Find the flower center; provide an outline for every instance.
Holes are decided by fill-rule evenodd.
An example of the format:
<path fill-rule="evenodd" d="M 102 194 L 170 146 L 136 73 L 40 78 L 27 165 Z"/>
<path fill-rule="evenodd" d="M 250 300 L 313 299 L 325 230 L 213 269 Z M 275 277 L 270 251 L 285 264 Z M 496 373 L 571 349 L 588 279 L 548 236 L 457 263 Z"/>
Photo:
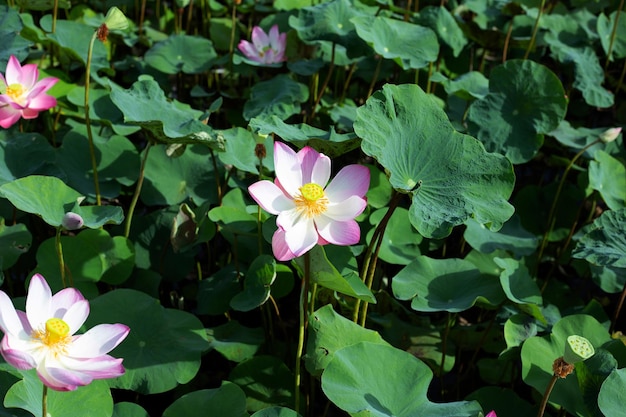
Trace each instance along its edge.
<path fill-rule="evenodd" d="M 308 183 L 300 187 L 300 195 L 294 198 L 297 210 L 304 213 L 308 217 L 314 217 L 326 211 L 329 202 L 325 194 L 323 189 L 320 185 L 313 183 Z"/>
<path fill-rule="evenodd" d="M 69 326 L 66 322 L 61 319 L 57 318 L 52 318 L 47 321 L 45 325 L 46 331 L 42 338 L 43 343 L 49 346 L 54 346 L 61 343 L 65 342 L 68 336 L 70 330 Z"/>
<path fill-rule="evenodd" d="M 13 83 L 15 84 L 8 85 L 6 89 L 6 95 L 8 95 L 12 100 L 16 101 L 20 101 L 25 91 L 23 86 L 22 85 L 18 83 Z"/>

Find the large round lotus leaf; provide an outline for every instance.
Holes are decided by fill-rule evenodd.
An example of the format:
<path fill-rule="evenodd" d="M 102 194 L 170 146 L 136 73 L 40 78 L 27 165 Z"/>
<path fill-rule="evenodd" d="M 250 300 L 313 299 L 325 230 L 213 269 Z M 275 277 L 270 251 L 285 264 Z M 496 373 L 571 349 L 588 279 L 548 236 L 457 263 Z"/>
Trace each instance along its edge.
<path fill-rule="evenodd" d="M 543 143 L 543 135 L 556 129 L 565 116 L 567 105 L 564 89 L 558 77 L 546 67 L 529 60 L 511 60 L 493 69 L 490 76 L 489 93 L 484 99 L 473 102 L 469 109 L 468 118 L 469 132 L 483 142 L 487 150 L 504 154 L 515 164 L 527 162 L 534 156 Z"/>
<path fill-rule="evenodd" d="M 358 37 L 351 19 L 361 14 L 349 0 L 334 0 L 309 7 L 305 7 L 300 9 L 297 16 L 291 16 L 289 19 L 289 25 L 298 32 L 298 37 L 305 42 L 310 43 L 314 43 L 317 41 L 329 41 L 346 47 L 348 51 L 349 56 L 353 57 L 363 55 L 368 48 L 360 38 Z"/>
<path fill-rule="evenodd" d="M 386 262 L 402 265 L 408 264 L 421 254 L 420 245 L 423 239 L 421 235 L 414 229 L 409 220 L 409 214 L 408 210 L 398 206 L 393 212 L 385 228 L 383 238 L 378 255 L 378 257 Z M 389 209 L 383 208 L 372 213 L 369 220 L 374 227 L 368 231 L 366 238 L 366 243 L 370 244 L 375 228 Z"/>
<path fill-rule="evenodd" d="M 543 305 L 541 293 L 536 283 L 532 278 L 527 267 L 524 263 L 512 258 L 503 258 L 495 257 L 494 261 L 502 270 L 500 277 L 500 281 L 503 289 L 508 299 L 519 304 L 532 304 Z"/>
<path fill-rule="evenodd" d="M 0 11 L 0 23 L 1 21 L 0 37 L 4 42 L 2 50 L 0 53 L 0 72 L 4 73 L 6 66 L 11 55 L 13 55 L 21 61 L 25 59 L 29 54 L 29 48 L 32 43 L 20 35 L 20 31 L 23 29 L 24 25 L 17 9 L 7 7 Z M 30 3 L 25 1 L 22 3 Z"/>
<path fill-rule="evenodd" d="M 332 125 L 329 131 L 327 131 L 304 124 L 291 125 L 284 122 L 276 116 L 272 115 L 268 117 L 253 118 L 249 125 L 252 131 L 256 133 L 268 135 L 274 133 L 285 141 L 293 144 L 300 148 L 308 145 L 313 147 L 319 152 L 323 153 L 331 158 L 335 158 L 359 147 L 359 141 L 353 133 L 338 134 Z M 268 158 L 270 151 L 268 148 Z"/>
<path fill-rule="evenodd" d="M 501 249 L 509 251 L 516 257 L 527 256 L 534 253 L 539 243 L 537 236 L 529 232 L 522 227 L 519 215 L 513 215 L 503 226 L 498 232 L 493 232 L 484 226 L 474 221 L 470 220 L 465 223 L 467 227 L 464 233 L 465 240 L 474 248 L 484 253 L 490 253 L 496 250 Z"/>
<path fill-rule="evenodd" d="M 598 191 L 609 208 L 613 210 L 618 210 L 626 207 L 626 168 L 623 163 L 602 150 L 598 150 L 594 155 L 595 160 L 590 162 L 589 167 L 589 186 Z"/>
<path fill-rule="evenodd" d="M 256 353 L 264 342 L 264 332 L 262 328 L 251 328 L 243 326 L 235 320 L 231 320 L 226 323 L 218 327 L 206 329 L 211 349 L 215 349 L 227 359 L 234 362 L 240 362 L 252 358 Z"/>
<path fill-rule="evenodd" d="M 144 173 L 145 177 L 140 199 L 146 204 L 151 206 L 158 205 L 174 205 L 182 202 L 189 198 L 193 200 L 195 204 L 200 205 L 206 202 L 217 203 L 217 194 L 214 173 L 210 159 L 210 149 L 200 145 L 188 146 L 184 153 L 178 157 L 168 156 L 166 145 L 155 145 L 150 149 Z"/>
<path fill-rule="evenodd" d="M 605 416 L 618 416 L 622 414 L 624 410 L 623 394 L 626 392 L 626 368 L 614 369 L 602 384 L 598 397 L 598 405 L 600 409 Z"/>
<path fill-rule="evenodd" d="M 617 18 L 617 12 L 612 12 L 609 19 L 603 12 L 598 16 L 597 23 L 597 29 L 602 45 L 604 52 L 608 53 L 610 47 L 612 47 L 610 60 L 619 59 L 626 57 L 626 21 L 622 19 Z"/>
<path fill-rule="evenodd" d="M 367 342 L 359 342 L 337 351 L 322 375 L 322 389 L 328 398 L 338 407 L 350 413 L 354 413 L 366 411 L 371 417 L 407 417 L 422 416 L 475 417 L 482 409 L 477 402 L 460 401 L 439 404 L 428 401 L 427 393 L 433 374 L 429 367 L 411 354 L 389 346 Z"/>
<path fill-rule="evenodd" d="M 112 417 L 149 417 L 149 414 L 138 404 L 130 402 L 119 402 L 114 405 L 113 413 Z"/>
<path fill-rule="evenodd" d="M 436 34 L 429 28 L 412 23 L 380 16 L 359 16 L 351 20 L 355 27 L 359 36 L 370 44 L 378 54 L 385 58 L 394 60 L 404 69 L 417 69 L 422 68 L 437 60 L 439 52 L 439 45 Z"/>
<path fill-rule="evenodd" d="M 293 406 L 293 401 L 294 377 L 290 370 L 281 360 L 274 356 L 264 355 L 260 355 L 252 358 L 237 365 L 231 372 L 228 379 L 233 382 L 243 389 L 246 395 L 247 409 L 253 411 L 257 411 L 264 408 L 277 405 L 282 406 Z"/>
<path fill-rule="evenodd" d="M 182 35 L 172 35 L 165 40 L 154 44 L 145 54 L 145 60 L 147 64 L 158 70 L 167 74 L 176 74 L 180 72 L 188 74 L 197 74 L 202 73 L 209 69 L 213 61 L 217 56 L 212 43 L 209 39 L 190 35 Z"/>
<path fill-rule="evenodd" d="M 120 224 L 123 219 L 123 213 L 121 207 L 109 206 L 91 206 L 79 207 L 79 203 L 83 198 L 80 193 L 66 185 L 61 179 L 55 177 L 34 175 L 15 180 L 0 187 L 0 195 L 8 200 L 17 208 L 23 211 L 41 216 L 45 222 L 54 227 L 60 226 L 65 214 L 72 211 L 83 217 L 85 227 L 92 228 L 98 228 L 107 223 Z"/>
<path fill-rule="evenodd" d="M 394 295 L 400 300 L 412 300 L 411 307 L 415 310 L 423 312 L 433 312 L 438 311 L 459 312 L 470 308 L 478 301 L 493 305 L 497 305 L 505 299 L 498 279 L 492 276 L 482 274 L 471 262 L 461 259 L 433 259 L 426 256 L 420 256 L 400 271 L 392 280 L 392 287 Z"/>
<path fill-rule="evenodd" d="M 610 266 L 622 268 L 626 268 L 626 236 L 623 231 L 626 230 L 626 208 L 618 210 L 607 210 L 591 224 L 585 227 L 583 230 L 585 234 L 581 237 L 572 253 L 572 257 L 584 259 L 593 264 L 603 266 Z"/>
<path fill-rule="evenodd" d="M 299 113 L 301 108 L 300 104 L 308 100 L 309 94 L 307 86 L 294 80 L 287 75 L 281 74 L 269 80 L 260 82 L 255 84 L 250 91 L 250 99 L 245 103 L 243 111 L 243 116 L 247 121 L 254 117 L 262 117 L 274 116 L 284 120 L 295 114 Z"/>
<path fill-rule="evenodd" d="M 196 391 L 186 394 L 179 398 L 165 410 L 162 417 L 186 417 L 199 415 L 200 409 L 202 415 L 213 416 L 244 417 L 250 416 L 246 411 L 246 398 L 244 392 L 236 385 L 225 380 L 221 387 L 216 389 L 207 389 Z"/>
<path fill-rule="evenodd" d="M 523 344 L 521 353 L 522 365 L 522 376 L 525 383 L 533 387 L 540 393 L 544 393 L 547 386 L 553 374 L 552 366 L 555 359 L 563 356 L 567 337 L 571 335 L 578 335 L 586 338 L 593 345 L 596 350 L 611 340 L 609 333 L 596 319 L 587 315 L 572 315 L 563 318 L 555 324 L 550 335 L 541 337 L 537 336 L 529 338 Z M 587 415 L 584 410 L 587 410 L 576 374 L 566 378 L 558 380 L 550 396 L 550 401 L 563 406 L 566 410 L 575 415 Z"/>
<path fill-rule="evenodd" d="M 604 71 L 594 49 L 590 46 L 578 46 L 574 47 L 564 42 L 561 38 L 561 34 L 548 33 L 543 38 L 550 47 L 552 55 L 561 63 L 574 66 L 574 80 L 573 87 L 582 92 L 583 98 L 588 105 L 596 107 L 605 108 L 613 106 L 615 97 L 612 92 L 603 87 L 604 81 Z"/>
<path fill-rule="evenodd" d="M 288 408 L 280 407 L 269 407 L 255 413 L 250 417 L 302 417 L 296 411 Z"/>
<path fill-rule="evenodd" d="M 431 28 L 437 35 L 440 40 L 451 48 L 454 56 L 457 57 L 468 42 L 468 38 L 465 36 L 456 19 L 446 7 L 434 6 L 427 6 L 421 9 L 415 19 L 416 23 Z"/>
<path fill-rule="evenodd" d="M 5 225 L 5 220 L 0 217 L 0 267 L 2 270 L 6 270 L 15 264 L 20 256 L 25 253 L 30 249 L 32 241 L 32 235 L 24 224 L 20 223 L 9 226 Z M 2 283 L 4 277 L 0 276 L 0 286 Z"/>
<path fill-rule="evenodd" d="M 367 341 L 375 343 L 388 344 L 378 333 L 360 326 L 335 312 L 332 305 L 328 304 L 316 311 L 309 319 L 309 335 L 307 341 L 305 360 L 305 364 L 308 371 L 315 376 L 319 376 L 333 357 L 335 352 L 344 347 L 363 341 Z"/>
<path fill-rule="evenodd" d="M 488 224 L 491 230 L 497 230 L 513 213 L 514 209 L 507 201 L 513 189 L 514 176 L 510 162 L 501 155 L 487 153 L 481 143 L 472 137 L 458 133 L 452 126 L 444 112 L 432 97 L 426 94 L 416 85 L 387 85 L 368 99 L 365 105 L 357 109 L 357 118 L 354 124 L 355 133 L 362 138 L 362 148 L 365 153 L 376 158 L 390 174 L 390 182 L 396 190 L 413 194 L 409 220 L 421 234 L 427 237 L 442 238 L 450 234 L 453 227 L 461 224 L 471 217 L 483 224 Z"/>
<path fill-rule="evenodd" d="M 368 205 L 376 209 L 385 208 L 391 199 L 393 190 L 385 173 L 375 165 L 366 165 L 370 172 L 370 185 L 366 195 Z"/>
<path fill-rule="evenodd" d="M 106 380 L 96 380 L 88 385 L 80 387 L 76 391 L 62 392 L 49 389 L 47 398 L 48 416 L 75 416 L 110 417 L 113 411 L 113 400 Z M 42 411 L 42 405 L 43 385 L 37 376 L 37 372 L 33 369 L 19 372 L 24 376 L 22 380 L 14 384 L 6 393 L 4 400 L 4 406 L 10 408 L 16 407 L 27 410 L 35 416 L 40 416 Z M 12 416 L 12 413 L 7 414 L 1 413 L 1 415 Z"/>
<path fill-rule="evenodd" d="M 240 170 L 254 174 L 258 174 L 257 164 L 259 163 L 259 159 L 255 152 L 255 148 L 257 144 L 252 132 L 240 127 L 233 128 L 221 131 L 218 134 L 223 136 L 225 140 L 225 152 L 218 153 L 218 157 L 224 164 L 233 166 Z"/>
<path fill-rule="evenodd" d="M 0 131 L 0 162 L 0 185 L 10 182 L 18 178 L 25 177 L 33 174 L 40 173 L 50 170 L 50 165 L 55 164 L 55 152 L 53 147 L 49 144 L 48 139 L 37 133 L 18 134 L 7 136 L 3 135 L 4 131 Z"/>
<path fill-rule="evenodd" d="M 143 394 L 161 393 L 188 382 L 194 377 L 200 368 L 201 354 L 209 348 L 206 332 L 203 325 L 195 316 L 184 311 L 163 308 L 158 300 L 138 291 L 127 289 L 116 289 L 91 301 L 91 311 L 87 323 L 88 329 L 100 323 L 123 323 L 130 327 L 130 332 L 125 341 L 112 351 L 111 356 L 123 358 L 126 374 L 110 382 L 112 387 L 130 390 Z"/>
<path fill-rule="evenodd" d="M 125 122 L 139 126 L 151 133 L 151 138 L 163 144 L 189 144 L 200 143 L 217 150 L 223 150 L 223 143 L 208 125 L 198 119 L 203 113 L 193 109 L 189 106 L 176 101 L 168 100 L 164 92 L 155 80 L 147 76 L 142 76 L 128 89 L 123 89 L 109 80 L 109 85 L 112 89 L 110 98 L 123 114 Z"/>
<path fill-rule="evenodd" d="M 61 236 L 61 245 L 63 250 L 66 270 L 66 285 L 62 285 L 58 258 L 54 238 L 47 239 L 39 247 L 37 253 L 37 271 L 46 277 L 51 287 L 55 290 L 59 290 L 68 284 L 76 283 L 79 287 L 81 282 L 89 282 L 94 283 L 102 280 L 107 283 L 116 285 L 125 281 L 130 275 L 134 267 L 134 250 L 131 242 L 122 236 L 111 237 L 105 230 L 99 229 L 81 231 L 75 236 Z"/>

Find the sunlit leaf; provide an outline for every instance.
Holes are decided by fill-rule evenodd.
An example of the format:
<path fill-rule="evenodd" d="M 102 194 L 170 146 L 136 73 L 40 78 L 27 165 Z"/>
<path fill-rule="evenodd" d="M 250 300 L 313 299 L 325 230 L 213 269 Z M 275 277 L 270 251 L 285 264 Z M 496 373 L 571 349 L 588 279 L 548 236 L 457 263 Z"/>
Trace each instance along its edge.
<path fill-rule="evenodd" d="M 626 236 L 623 231 L 626 230 L 626 208 L 623 209 L 606 211 L 591 224 L 584 229 L 584 234 L 580 239 L 572 253 L 572 257 L 585 259 L 590 262 L 596 265 L 626 268 Z"/>

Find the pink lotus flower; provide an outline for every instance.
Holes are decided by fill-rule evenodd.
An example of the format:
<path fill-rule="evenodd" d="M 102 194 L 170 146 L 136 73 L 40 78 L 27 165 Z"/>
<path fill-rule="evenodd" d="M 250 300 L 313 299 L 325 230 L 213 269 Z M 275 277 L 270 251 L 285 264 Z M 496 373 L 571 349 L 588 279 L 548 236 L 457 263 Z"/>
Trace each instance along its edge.
<path fill-rule="evenodd" d="M 331 172 L 331 163 L 328 157 L 307 146 L 297 153 L 283 143 L 276 142 L 274 146 L 274 160 L 276 179 L 274 183 L 264 180 L 252 184 L 249 188 L 250 195 L 262 208 L 272 214 L 278 215 L 277 220 L 278 229 L 273 236 L 272 241 L 274 256 L 281 261 L 290 260 L 307 252 L 316 244 L 353 245 L 360 241 L 360 229 L 354 218 L 362 213 L 367 203 L 364 197 L 368 189 L 370 177 L 368 168 L 358 165 L 349 165 L 340 170 L 333 180 L 327 185 Z"/>
<path fill-rule="evenodd" d="M 496 413 L 494 412 L 496 411 L 492 411 L 488 413 L 485 417 L 497 417 Z"/>
<path fill-rule="evenodd" d="M 238 47 L 243 54 L 249 59 L 256 62 L 264 64 L 270 64 L 279 63 L 285 60 L 286 40 L 286 33 L 279 33 L 278 25 L 273 25 L 267 35 L 260 26 L 255 26 L 252 31 L 252 43 L 245 40 L 241 40 Z"/>
<path fill-rule="evenodd" d="M 47 110 L 55 106 L 57 102 L 54 97 L 45 94 L 59 79 L 50 76 L 38 81 L 39 73 L 36 64 L 27 64 L 22 67 L 15 56 L 11 56 L 7 64 L 5 77 L 0 74 L 0 126 L 7 128 L 11 126 L 15 123 L 22 117 L 26 119 L 32 119 L 37 117 L 40 111 Z"/>
<path fill-rule="evenodd" d="M 0 345 L 0 351 L 6 362 L 21 370 L 36 368 L 40 380 L 48 387 L 60 391 L 69 391 L 90 383 L 95 379 L 113 378 L 124 374 L 125 370 L 121 364 L 122 360 L 106 355 L 126 338 L 130 329 L 124 324 L 101 324 L 80 335 L 73 335 L 84 323 L 89 313 L 89 304 L 79 291 L 72 288 L 66 288 L 53 296 L 49 287 L 43 276 L 35 273 L 30 282 L 26 304 L 26 312 L 16 311 L 8 295 L 0 290 L 0 329 L 5 333 Z"/>

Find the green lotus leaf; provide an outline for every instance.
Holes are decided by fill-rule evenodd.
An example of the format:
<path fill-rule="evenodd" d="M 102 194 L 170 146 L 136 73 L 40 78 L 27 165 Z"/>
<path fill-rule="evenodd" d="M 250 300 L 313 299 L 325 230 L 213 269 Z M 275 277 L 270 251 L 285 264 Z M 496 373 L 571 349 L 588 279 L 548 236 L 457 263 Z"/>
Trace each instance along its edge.
<path fill-rule="evenodd" d="M 5 223 L 5 219 L 0 218 L 0 270 L 6 270 L 15 264 L 20 256 L 25 253 L 30 249 L 32 242 L 32 236 L 25 224 L 19 223 L 7 226 Z M 2 282 L 2 278 L 0 278 L 0 285 Z"/>
<path fill-rule="evenodd" d="M 578 242 L 572 253 L 572 257 L 584 259 L 593 264 L 603 266 L 610 266 L 622 268 L 626 268 L 626 236 L 623 231 L 626 230 L 626 207 L 619 210 L 612 210 L 606 211 L 591 224 L 587 226 L 583 229 L 584 234 Z"/>
<path fill-rule="evenodd" d="M 241 127 L 235 127 L 230 129 L 219 131 L 217 134 L 223 136 L 225 145 L 225 152 L 221 152 L 217 155 L 224 164 L 233 166 L 240 170 L 254 174 L 258 174 L 257 164 L 259 163 L 259 159 L 255 152 L 257 143 L 253 133 Z"/>
<path fill-rule="evenodd" d="M 351 19 L 359 36 L 370 44 L 377 53 L 385 58 L 394 60 L 404 69 L 417 69 L 426 67 L 431 62 L 436 61 L 439 53 L 439 45 L 436 34 L 429 28 L 412 23 L 379 16 L 360 16 Z"/>
<path fill-rule="evenodd" d="M 597 31 L 604 51 L 607 55 L 612 42 L 613 42 L 610 59 L 612 61 L 626 57 L 626 21 L 617 18 L 617 13 L 613 11 L 608 18 L 604 13 L 600 13 L 597 19 Z M 613 41 L 610 40 L 614 37 Z M 617 28 L 615 26 L 617 22 Z"/>
<path fill-rule="evenodd" d="M 65 392 L 48 390 L 47 401 L 47 411 L 49 415 L 80 415 L 98 417 L 110 417 L 113 411 L 113 401 L 107 381 L 101 380 L 96 380 L 88 385 L 80 387 L 76 391 Z M 40 416 L 42 411 L 42 403 L 43 385 L 37 376 L 36 369 L 20 372 L 24 378 L 12 386 L 6 393 L 4 400 L 4 406 L 10 408 L 20 408 L 28 411 L 35 416 Z M 2 415 L 13 416 L 12 412 Z"/>
<path fill-rule="evenodd" d="M 360 342 L 337 350 L 322 375 L 322 389 L 328 398 L 338 407 L 350 413 L 359 413 L 366 412 L 368 416 L 383 417 L 443 416 L 474 417 L 482 410 L 477 402 L 466 401 L 442 403 L 433 403 L 426 397 L 433 374 L 429 367 L 410 353 L 385 345 L 368 342 Z"/>
<path fill-rule="evenodd" d="M 108 82 L 111 89 L 111 99 L 124 115 L 124 122 L 139 126 L 149 131 L 154 139 L 158 142 L 170 145 L 175 144 L 192 144 L 196 143 L 205 145 L 215 150 L 223 150 L 224 146 L 212 129 L 200 121 L 201 112 L 195 111 L 178 103 L 167 100 L 164 92 L 156 81 L 148 76 L 142 76 L 128 89 L 123 89 L 112 82 Z"/>
<path fill-rule="evenodd" d="M 434 259 L 424 256 L 419 256 L 392 278 L 392 285 L 393 293 L 400 300 L 411 300 L 411 308 L 417 311 L 426 312 L 444 311 L 453 312 L 460 312 L 470 308 L 478 301 L 492 305 L 497 305 L 505 299 L 498 280 L 494 277 L 482 274 L 471 262 L 461 259 Z"/>
<path fill-rule="evenodd" d="M 352 133 L 338 134 L 331 125 L 329 132 L 306 124 L 298 124 L 292 125 L 284 122 L 276 116 L 272 116 L 261 118 L 253 118 L 249 124 L 250 128 L 256 133 L 265 135 L 274 133 L 285 141 L 292 143 L 301 148 L 308 145 L 325 154 L 331 158 L 334 158 L 357 148 L 358 148 L 360 140 Z"/>
<path fill-rule="evenodd" d="M 355 271 L 349 271 L 341 274 L 329 260 L 323 247 L 317 245 L 308 252 L 310 257 L 310 278 L 311 282 L 340 293 L 354 297 L 372 303 L 376 303 L 376 299 L 369 289 L 368 289 Z M 300 268 L 304 271 L 304 257 L 299 257 L 294 260 Z"/>
<path fill-rule="evenodd" d="M 614 97 L 613 93 L 603 87 L 604 79 L 604 71 L 593 48 L 586 46 L 573 47 L 563 42 L 560 37 L 560 34 L 548 33 L 544 39 L 549 45 L 553 56 L 563 64 L 571 64 L 574 68 L 574 79 L 573 87 L 582 92 L 584 100 L 588 105 L 596 107 L 605 108 L 613 106 L 614 102 Z"/>
<path fill-rule="evenodd" d="M 235 320 L 231 320 L 225 324 L 211 329 L 207 329 L 207 333 L 211 350 L 214 349 L 230 361 L 239 362 L 252 358 L 260 348 L 264 341 L 264 332 L 262 328 L 251 328 L 243 326 Z"/>
<path fill-rule="evenodd" d="M 423 240 L 422 236 L 414 229 L 409 220 L 409 211 L 399 206 L 392 214 L 385 228 L 383 238 L 378 255 L 380 259 L 393 264 L 407 265 L 420 255 L 422 251 L 421 245 Z M 388 211 L 387 207 L 382 209 L 375 211 L 370 215 L 370 223 L 374 226 L 378 225 L 380 221 Z M 367 231 L 366 240 L 369 246 L 375 230 L 375 227 Z"/>
<path fill-rule="evenodd" d="M 235 296 L 231 301 L 231 305 L 234 310 L 241 311 L 249 311 L 260 306 L 266 302 L 270 295 L 270 288 L 277 275 L 276 268 L 276 261 L 273 256 L 265 255 L 261 255 L 253 260 L 245 275 L 243 286 L 243 291 Z"/>
<path fill-rule="evenodd" d="M 118 402 L 120 403 L 115 403 L 112 417 L 149 417 L 149 415 L 145 409 L 138 404 L 130 402 Z"/>
<path fill-rule="evenodd" d="M 125 341 L 111 352 L 111 356 L 124 358 L 125 375 L 110 381 L 112 387 L 131 390 L 144 394 L 153 394 L 168 391 L 180 384 L 188 383 L 196 374 L 200 367 L 201 354 L 209 348 L 206 332 L 200 320 L 193 315 L 184 311 L 163 308 L 158 300 L 138 291 L 127 289 L 116 289 L 94 299 L 90 302 L 91 312 L 86 324 L 89 328 L 101 323 L 120 323 L 128 325 L 131 330 Z"/>
<path fill-rule="evenodd" d="M 610 209 L 614 210 L 618 210 L 626 207 L 626 168 L 623 163 L 602 150 L 598 150 L 594 155 L 594 160 L 589 163 L 589 186 L 598 191 Z"/>
<path fill-rule="evenodd" d="M 626 389 L 626 368 L 619 369 L 614 369 L 602 384 L 598 397 L 598 405 L 603 414 L 607 416 L 618 415 L 623 411 L 623 402 L 621 401 L 621 397 Z"/>
<path fill-rule="evenodd" d="M 496 250 L 501 249 L 509 251 L 516 257 L 527 256 L 535 252 L 539 243 L 537 236 L 527 231 L 522 227 L 520 219 L 518 215 L 513 215 L 503 226 L 498 232 L 489 231 L 486 227 L 473 221 L 466 222 L 467 227 L 464 233 L 464 237 L 471 246 L 484 253 L 490 253 Z"/>
<path fill-rule="evenodd" d="M 299 8 L 297 16 L 290 16 L 289 21 L 289 25 L 298 32 L 298 37 L 307 43 L 314 43 L 318 41 L 324 41 L 333 42 L 346 47 L 349 56 L 353 57 L 365 54 L 368 49 L 364 42 L 358 37 L 351 19 L 362 14 L 349 0 L 334 0 L 309 7 Z"/>
<path fill-rule="evenodd" d="M 415 19 L 418 24 L 428 27 L 434 31 L 441 42 L 449 46 L 452 50 L 454 56 L 457 58 L 465 46 L 468 42 L 468 40 L 459 26 L 455 18 L 446 7 L 427 6 L 420 9 L 419 14 Z"/>
<path fill-rule="evenodd" d="M 43 174 L 58 171 L 60 167 L 55 167 L 55 151 L 46 138 L 38 133 L 20 133 L 12 135 L 3 135 L 8 131 L 0 131 L 0 159 L 2 162 L 0 165 L 0 185 L 10 182 L 18 178 L 36 174 Z"/>
<path fill-rule="evenodd" d="M 246 396 L 247 410 L 256 411 L 272 406 L 293 406 L 293 402 L 294 376 L 284 363 L 278 358 L 274 356 L 264 355 L 260 355 L 240 363 L 229 373 L 229 380 L 238 385 L 245 392 Z"/>
<path fill-rule="evenodd" d="M 284 120 L 295 114 L 300 112 L 300 104 L 308 100 L 309 94 L 307 86 L 294 80 L 289 76 L 281 74 L 269 80 L 260 82 L 255 84 L 250 91 L 250 99 L 244 104 L 243 115 L 247 121 L 255 117 L 266 117 L 273 116 L 278 118 Z"/>
<path fill-rule="evenodd" d="M 375 158 L 390 174 L 391 185 L 397 190 L 411 194 L 410 221 L 424 237 L 441 238 L 448 236 L 454 226 L 462 224 L 471 217 L 493 230 L 498 230 L 513 213 L 513 208 L 507 201 L 513 189 L 514 177 L 510 162 L 501 155 L 487 153 L 481 143 L 472 137 L 458 133 L 452 126 L 443 111 L 432 98 L 415 85 L 385 85 L 382 91 L 377 92 L 367 100 L 366 104 L 358 109 L 354 129 L 362 139 L 362 148 L 365 153 Z"/>
<path fill-rule="evenodd" d="M 140 198 L 143 203 L 151 206 L 158 205 L 176 205 L 188 199 L 192 200 L 198 205 L 217 202 L 217 192 L 215 188 L 215 174 L 210 163 L 210 150 L 203 146 L 196 145 L 188 146 L 183 154 L 177 157 L 168 155 L 168 148 L 164 145 L 155 145 L 150 149 L 144 172 L 145 178 Z"/>
<path fill-rule="evenodd" d="M 527 162 L 532 158 L 543 144 L 543 135 L 556 129 L 565 116 L 567 108 L 565 92 L 559 78 L 546 67 L 529 60 L 510 60 L 492 70 L 489 82 L 489 93 L 484 99 L 473 102 L 470 107 L 468 115 L 469 132 L 483 142 L 487 151 L 503 153 L 515 164 Z"/>
<path fill-rule="evenodd" d="M 260 410 L 252 415 L 251 417 L 302 417 L 294 410 L 282 407 L 269 407 L 264 409 Z M 306 0 L 309 1 L 311 0 Z"/>
<path fill-rule="evenodd" d="M 19 35 L 24 26 L 17 10 L 9 7 L 3 7 L 0 11 L 0 41 L 3 46 L 0 56 L 0 72 L 4 73 L 6 66 L 11 55 L 13 55 L 21 61 L 28 56 L 28 52 L 31 42 Z M 40 0 L 31 0 L 33 3 Z"/>
<path fill-rule="evenodd" d="M 315 376 L 319 376 L 332 359 L 335 352 L 344 347 L 363 341 L 389 345 L 377 332 L 360 326 L 335 312 L 332 306 L 328 304 L 318 309 L 313 315 L 309 317 L 309 335 L 307 342 L 305 361 L 306 369 Z"/>
<path fill-rule="evenodd" d="M 191 392 L 182 396 L 172 403 L 163 413 L 163 417 L 183 417 L 195 415 L 201 410 L 209 415 L 216 415 L 234 417 L 248 417 L 249 415 L 246 410 L 246 402 L 245 393 L 237 385 L 227 381 L 223 381 L 221 387 L 214 389 L 205 389 Z"/>
<path fill-rule="evenodd" d="M 187 74 L 199 74 L 208 70 L 217 56 L 217 54 L 213 47 L 213 43 L 208 39 L 202 37 L 181 34 L 177 35 L 172 35 L 165 40 L 154 44 L 145 54 L 144 58 L 147 64 L 158 70 L 167 74 L 176 74 L 181 72 Z"/>
<path fill-rule="evenodd" d="M 501 258 L 495 257 L 494 261 L 502 270 L 500 277 L 500 281 L 503 289 L 508 299 L 516 303 L 523 304 L 531 304 L 542 305 L 543 303 L 541 292 L 535 281 L 532 278 L 528 269 L 524 263 L 511 258 Z"/>

